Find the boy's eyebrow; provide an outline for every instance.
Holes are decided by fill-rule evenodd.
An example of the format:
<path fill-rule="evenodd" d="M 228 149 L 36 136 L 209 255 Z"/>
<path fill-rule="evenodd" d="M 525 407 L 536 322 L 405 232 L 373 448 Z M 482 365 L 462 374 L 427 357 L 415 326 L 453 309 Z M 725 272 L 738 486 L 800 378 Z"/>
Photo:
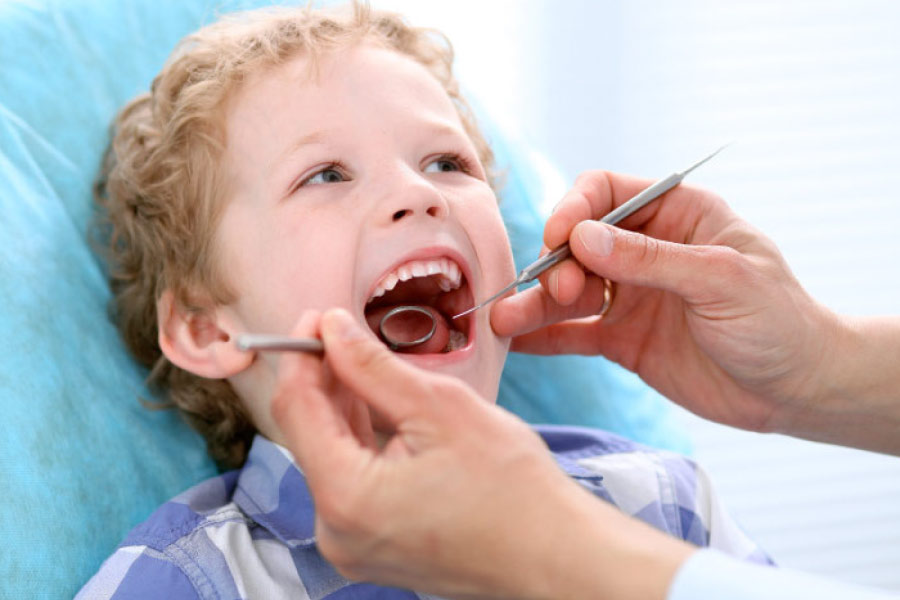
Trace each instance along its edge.
<path fill-rule="evenodd" d="M 464 130 L 459 128 L 444 121 L 430 121 L 424 124 L 433 130 L 430 135 L 439 136 L 461 136 L 467 139 L 467 135 Z"/>
<path fill-rule="evenodd" d="M 304 146 L 321 142 L 325 136 L 321 130 L 316 130 L 301 137 L 293 143 L 278 157 L 278 162 L 288 157 Z"/>

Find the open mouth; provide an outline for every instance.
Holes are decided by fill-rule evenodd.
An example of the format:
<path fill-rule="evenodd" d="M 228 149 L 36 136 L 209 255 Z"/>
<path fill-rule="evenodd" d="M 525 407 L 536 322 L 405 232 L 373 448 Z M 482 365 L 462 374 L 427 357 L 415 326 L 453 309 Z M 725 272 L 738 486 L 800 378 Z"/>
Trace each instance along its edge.
<path fill-rule="evenodd" d="M 474 336 L 472 314 L 453 320 L 453 316 L 473 306 L 473 295 L 463 270 L 453 259 L 442 257 L 433 259 L 415 260 L 403 263 L 382 277 L 365 306 L 365 315 L 368 325 L 382 341 L 391 342 L 417 340 L 432 327 L 432 320 L 425 314 L 409 312 L 386 320 L 384 333 L 388 334 L 390 341 L 381 335 L 380 325 L 383 317 L 390 311 L 400 306 L 419 306 L 431 313 L 435 326 L 434 334 L 425 342 L 401 348 L 391 348 L 397 352 L 421 354 L 449 353 L 466 348 Z"/>

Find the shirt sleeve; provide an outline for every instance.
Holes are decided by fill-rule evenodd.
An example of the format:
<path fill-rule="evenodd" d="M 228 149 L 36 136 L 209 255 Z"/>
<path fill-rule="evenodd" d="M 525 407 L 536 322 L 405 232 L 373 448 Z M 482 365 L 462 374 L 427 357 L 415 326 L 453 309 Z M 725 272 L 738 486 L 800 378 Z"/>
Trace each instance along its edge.
<path fill-rule="evenodd" d="M 111 557 L 106 560 L 99 570 L 76 596 L 76 600 L 148 600 L 152 599 L 181 600 L 199 600 L 200 597 L 191 581 L 181 569 L 162 554 L 144 546 L 128 546 L 119 548 Z"/>
<path fill-rule="evenodd" d="M 839 582 L 788 569 L 752 564 L 732 558 L 716 550 L 704 549 L 694 553 L 679 569 L 667 595 L 667 600 L 719 600 L 725 598 L 732 600 L 795 600 L 799 598 L 814 598 L 818 600 L 898 600 L 900 595 Z"/>

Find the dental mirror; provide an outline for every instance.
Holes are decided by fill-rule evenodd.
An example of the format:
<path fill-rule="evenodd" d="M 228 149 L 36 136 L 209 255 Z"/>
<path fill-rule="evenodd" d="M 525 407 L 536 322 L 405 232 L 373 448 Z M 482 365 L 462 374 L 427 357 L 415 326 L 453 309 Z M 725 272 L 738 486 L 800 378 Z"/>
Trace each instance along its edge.
<path fill-rule="evenodd" d="M 412 305 L 401 305 L 390 310 L 380 318 L 378 328 L 378 333 L 391 350 L 395 351 L 418 346 L 430 340 L 437 330 L 437 319 L 432 312 L 422 306 Z M 324 354 L 324 346 L 320 339 L 260 334 L 242 334 L 235 339 L 238 349 L 245 351 L 253 350 L 275 352 L 294 351 Z"/>
<path fill-rule="evenodd" d="M 437 329 L 437 320 L 433 313 L 422 306 L 412 305 L 401 305 L 390 310 L 380 319 L 378 329 L 380 336 L 390 349 L 395 351 L 406 348 L 411 348 L 429 341 L 434 335 Z"/>

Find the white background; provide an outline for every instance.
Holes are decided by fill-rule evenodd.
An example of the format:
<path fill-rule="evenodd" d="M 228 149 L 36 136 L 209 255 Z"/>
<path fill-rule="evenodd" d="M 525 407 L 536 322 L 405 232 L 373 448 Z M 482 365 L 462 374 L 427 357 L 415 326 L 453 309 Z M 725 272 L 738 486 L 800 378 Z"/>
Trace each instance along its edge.
<path fill-rule="evenodd" d="M 604 168 L 658 178 L 682 168 L 722 144 L 735 140 L 735 145 L 691 176 L 690 181 L 720 192 L 739 213 L 775 240 L 803 284 L 814 296 L 837 311 L 854 314 L 898 313 L 900 298 L 900 3 L 884 0 L 830 1 L 826 0 L 642 1 L 457 0 L 452 2 L 374 0 L 374 6 L 399 9 L 415 23 L 441 28 L 455 44 L 461 78 L 500 124 L 557 164 L 567 185 L 585 168 Z M 733 514 L 779 563 L 840 578 L 900 590 L 900 459 L 783 438 L 739 432 L 684 415 L 695 440 L 697 459 L 710 471 Z"/>

